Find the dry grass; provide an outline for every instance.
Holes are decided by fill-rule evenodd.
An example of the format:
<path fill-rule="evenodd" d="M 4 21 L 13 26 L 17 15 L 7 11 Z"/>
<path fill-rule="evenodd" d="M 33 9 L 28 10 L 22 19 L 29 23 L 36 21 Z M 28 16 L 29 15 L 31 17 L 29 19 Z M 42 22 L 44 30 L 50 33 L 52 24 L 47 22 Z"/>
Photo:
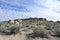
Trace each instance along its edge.
<path fill-rule="evenodd" d="M 59 30 L 55 30 L 57 28 L 57 29 L 60 28 L 60 22 L 59 21 L 58 22 L 48 21 L 45 19 L 42 18 L 41 20 L 40 18 L 30 18 L 30 19 L 22 19 L 22 20 L 17 19 L 17 20 L 13 20 L 13 21 L 16 21 L 20 23 L 18 25 L 14 23 L 12 24 L 7 22 L 2 22 L 0 23 L 0 40 L 60 40 L 58 37 L 53 37 L 53 36 L 51 36 L 51 34 L 49 34 L 49 32 L 52 32 L 53 29 L 56 35 L 60 36 L 60 29 Z M 14 33 L 14 34 L 11 34 L 11 35 L 6 35 L 6 34 L 4 34 L 5 33 L 7 32 L 9 33 L 10 32 L 10 33 Z M 49 36 L 50 39 L 45 38 Z M 1 33 L 2 30 L 3 34 Z M 49 29 L 47 30 L 47 29 Z M 17 33 L 15 34 L 15 33 Z M 20 29 L 20 30 L 19 29 Z M 47 32 L 48 32 L 48 33 Z"/>

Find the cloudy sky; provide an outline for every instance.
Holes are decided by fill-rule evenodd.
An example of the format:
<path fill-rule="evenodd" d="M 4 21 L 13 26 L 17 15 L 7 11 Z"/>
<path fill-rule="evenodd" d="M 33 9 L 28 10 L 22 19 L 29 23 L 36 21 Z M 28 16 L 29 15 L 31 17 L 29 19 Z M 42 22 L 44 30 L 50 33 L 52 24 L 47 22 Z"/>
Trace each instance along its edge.
<path fill-rule="evenodd" d="M 20 18 L 18 19 L 23 18 L 36 17 L 43 17 L 49 19 L 47 20 L 52 20 L 57 21 L 55 20 L 60 20 L 60 0 L 0 0 L 0 21 L 10 20 L 11 19 L 15 19 Z"/>

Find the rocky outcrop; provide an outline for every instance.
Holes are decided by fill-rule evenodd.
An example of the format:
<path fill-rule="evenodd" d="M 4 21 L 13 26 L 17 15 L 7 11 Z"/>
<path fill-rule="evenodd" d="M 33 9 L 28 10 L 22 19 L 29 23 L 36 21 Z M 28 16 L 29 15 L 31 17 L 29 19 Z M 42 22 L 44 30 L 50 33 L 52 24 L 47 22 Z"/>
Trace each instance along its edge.
<path fill-rule="evenodd" d="M 39 18 L 40 21 L 47 21 L 47 19 L 45 18 Z"/>
<path fill-rule="evenodd" d="M 9 20 L 8 23 L 14 24 L 15 23 L 14 20 Z"/>
<path fill-rule="evenodd" d="M 33 20 L 36 21 L 34 20 L 40 21 L 38 20 L 43 21 L 47 21 L 47 19 L 45 18 L 28 18 L 26 19 L 21 19 L 24 21 L 29 20 Z"/>
<path fill-rule="evenodd" d="M 22 22 L 22 20 L 16 19 L 14 20 L 9 20 L 8 23 L 15 24 L 20 24 L 18 23 Z"/>
<path fill-rule="evenodd" d="M 20 19 L 16 19 L 13 21 L 22 22 L 22 20 Z"/>

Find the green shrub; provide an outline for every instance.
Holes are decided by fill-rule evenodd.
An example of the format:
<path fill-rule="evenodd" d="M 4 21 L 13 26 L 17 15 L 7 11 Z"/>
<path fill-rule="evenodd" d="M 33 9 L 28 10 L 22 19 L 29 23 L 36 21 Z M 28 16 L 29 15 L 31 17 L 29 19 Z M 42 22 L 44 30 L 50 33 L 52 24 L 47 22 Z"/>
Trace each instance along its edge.
<path fill-rule="evenodd" d="M 44 38 L 48 38 L 48 36 L 47 32 L 43 29 L 39 27 L 37 28 L 35 28 L 33 32 L 34 32 L 35 36 Z"/>
<path fill-rule="evenodd" d="M 3 31 L 7 29 L 8 28 L 4 25 L 1 25 L 0 27 L 0 31 Z"/>
<path fill-rule="evenodd" d="M 27 24 L 25 27 L 29 27 Z"/>
<path fill-rule="evenodd" d="M 45 29 L 50 30 L 52 30 L 52 28 L 48 26 L 49 27 L 45 27 Z"/>
<path fill-rule="evenodd" d="M 20 27 L 10 27 L 8 30 L 10 34 L 16 34 L 20 32 L 19 29 L 20 31 Z"/>
<path fill-rule="evenodd" d="M 55 36 L 60 37 L 60 29 L 55 29 L 54 32 Z"/>

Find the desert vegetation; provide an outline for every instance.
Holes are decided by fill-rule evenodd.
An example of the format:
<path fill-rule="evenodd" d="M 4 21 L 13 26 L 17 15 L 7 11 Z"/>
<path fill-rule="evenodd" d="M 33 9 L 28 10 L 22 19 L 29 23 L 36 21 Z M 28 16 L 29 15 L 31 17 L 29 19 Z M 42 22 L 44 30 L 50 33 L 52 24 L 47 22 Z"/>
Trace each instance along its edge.
<path fill-rule="evenodd" d="M 3 40 L 8 39 L 8 40 L 13 40 L 13 37 L 14 37 L 14 40 L 43 40 L 44 39 L 44 40 L 60 40 L 60 21 L 56 21 L 55 23 L 54 21 L 48 21 L 46 18 L 27 18 L 27 19 L 15 19 L 15 20 L 9 20 L 9 21 L 0 22 L 0 36 L 1 38 L 0 38 L 1 40 L 3 39 Z M 10 39 L 10 37 L 12 36 L 12 38 Z M 16 39 L 15 37 L 17 37 Z M 7 35 L 9 35 L 7 36 Z M 9 37 L 7 38 L 7 37 Z M 4 38 L 6 38 L 4 39 Z M 9 39 L 8 38 L 9 38 Z"/>

